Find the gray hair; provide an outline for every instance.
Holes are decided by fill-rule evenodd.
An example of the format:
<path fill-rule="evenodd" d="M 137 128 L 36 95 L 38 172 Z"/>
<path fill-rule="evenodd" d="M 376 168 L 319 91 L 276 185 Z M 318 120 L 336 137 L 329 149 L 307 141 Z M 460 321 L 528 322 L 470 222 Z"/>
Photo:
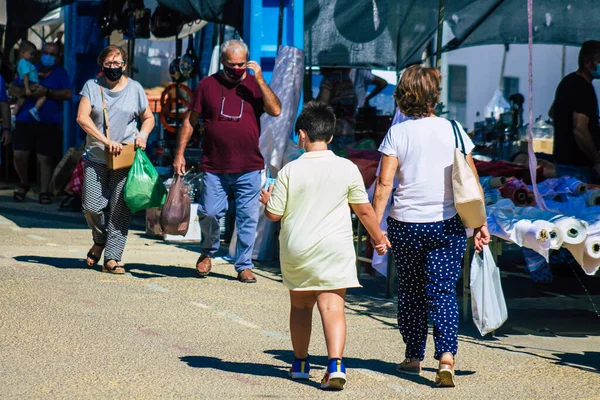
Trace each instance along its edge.
<path fill-rule="evenodd" d="M 247 46 L 243 41 L 239 40 L 228 40 L 223 43 L 220 47 L 220 56 L 223 57 L 226 53 L 230 52 L 234 54 L 239 53 L 245 53 L 247 57 L 249 50 Z"/>

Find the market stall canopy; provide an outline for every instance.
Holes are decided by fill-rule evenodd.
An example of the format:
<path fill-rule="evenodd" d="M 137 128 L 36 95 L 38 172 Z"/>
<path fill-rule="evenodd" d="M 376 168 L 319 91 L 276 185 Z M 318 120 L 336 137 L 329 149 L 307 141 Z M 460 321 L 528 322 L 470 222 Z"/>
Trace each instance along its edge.
<path fill-rule="evenodd" d="M 527 2 L 522 0 L 477 0 L 468 2 L 462 8 L 450 7 L 452 11 L 446 13 L 446 19 L 456 39 L 448 43 L 447 49 L 470 46 L 494 44 L 526 44 L 528 40 L 527 11 Z M 580 46 L 586 40 L 600 40 L 600 26 L 597 21 L 600 11 L 600 0 L 533 0 L 533 40 L 535 44 L 554 44 Z M 451 6 L 454 0 L 446 0 Z"/>
<path fill-rule="evenodd" d="M 242 33 L 243 29 L 244 7 L 244 0 L 158 0 L 158 3 L 162 5 L 178 12 L 184 16 L 189 20 L 202 20 L 215 23 L 221 23 L 232 26 Z"/>
<path fill-rule="evenodd" d="M 397 70 L 421 61 L 424 50 L 431 42 L 436 31 L 439 12 L 439 0 L 305 0 L 305 43 L 308 60 L 307 65 L 356 67 L 361 68 L 377 68 Z M 448 50 L 475 45 L 527 43 L 527 2 L 523 0 L 444 0 L 444 13 L 445 27 L 450 27 L 452 40 L 443 49 Z M 586 40 L 600 39 L 600 26 L 595 20 L 600 13 L 600 0 L 533 0 L 534 43 L 580 45 Z"/>
<path fill-rule="evenodd" d="M 65 5 L 73 3 L 73 0 L 20 0 L 16 1 L 6 0 L 0 0 L 0 24 L 6 24 L 4 48 L 9 50 L 22 37 L 26 35 L 28 29 L 42 19 L 51 11 Z"/>

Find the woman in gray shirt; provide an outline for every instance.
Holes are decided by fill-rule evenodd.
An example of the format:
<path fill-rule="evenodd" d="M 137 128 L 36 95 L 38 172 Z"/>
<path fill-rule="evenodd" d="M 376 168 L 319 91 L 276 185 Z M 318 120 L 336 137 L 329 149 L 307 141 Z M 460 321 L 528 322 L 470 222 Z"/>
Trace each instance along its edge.
<path fill-rule="evenodd" d="M 126 64 L 126 52 L 118 46 L 108 46 L 100 53 L 98 60 L 102 73 L 99 77 L 87 81 L 80 94 L 81 99 L 78 111 L 77 122 L 87 134 L 86 147 L 84 155 L 84 176 L 82 194 L 82 204 L 85 217 L 91 230 L 94 243 L 87 255 L 87 264 L 94 267 L 105 250 L 102 272 L 122 274 L 126 271 L 120 264 L 126 241 L 131 218 L 131 212 L 124 202 L 123 191 L 129 168 L 113 170 L 107 167 L 105 149 L 114 154 L 120 152 L 123 147 L 122 143 L 135 143 L 136 148 L 145 149 L 147 137 L 154 127 L 154 117 L 149 107 L 146 95 L 141 85 L 123 74 Z M 108 112 L 108 122 L 110 129 L 110 140 L 106 136 L 104 127 L 103 96 Z M 141 119 L 141 129 L 137 134 L 137 124 Z"/>

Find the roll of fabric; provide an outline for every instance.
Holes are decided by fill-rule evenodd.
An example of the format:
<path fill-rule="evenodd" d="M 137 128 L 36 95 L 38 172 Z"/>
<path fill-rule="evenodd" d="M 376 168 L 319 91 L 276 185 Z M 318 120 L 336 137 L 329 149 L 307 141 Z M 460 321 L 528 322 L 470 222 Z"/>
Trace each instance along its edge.
<path fill-rule="evenodd" d="M 600 259 L 600 235 L 595 235 L 591 236 L 588 236 L 585 241 L 585 252 L 588 257 L 595 259 Z"/>
<path fill-rule="evenodd" d="M 588 206 L 596 206 L 600 205 L 600 190 L 596 189 L 592 190 L 590 190 L 585 193 L 584 197 Z"/>
<path fill-rule="evenodd" d="M 548 221 L 542 220 L 534 220 L 533 225 L 538 229 L 544 229 L 548 232 L 550 245 L 550 249 L 559 249 L 563 245 L 563 241 L 562 234 L 558 228 L 552 223 Z"/>
<path fill-rule="evenodd" d="M 487 176 L 485 177 L 480 177 L 480 182 L 485 191 L 486 187 L 488 187 L 493 189 L 501 187 L 505 185 L 507 181 L 508 180 L 504 177 L 497 177 Z"/>
<path fill-rule="evenodd" d="M 512 200 L 515 205 L 526 206 L 530 200 L 529 201 L 529 197 L 533 197 L 529 190 L 524 183 L 517 179 L 511 179 L 503 186 L 499 189 L 502 197 L 507 198 Z"/>
<path fill-rule="evenodd" d="M 587 184 L 575 178 L 567 177 L 569 178 L 565 178 L 564 184 L 568 189 L 571 194 L 584 194 L 588 191 L 588 187 Z"/>
<path fill-rule="evenodd" d="M 575 245 L 583 243 L 586 238 L 587 234 L 586 229 L 586 225 L 581 221 L 573 217 L 559 216 L 554 220 L 550 221 L 556 225 L 556 228 L 560 231 L 564 244 Z"/>
<path fill-rule="evenodd" d="M 544 198 L 552 201 L 564 203 L 568 202 L 569 198 L 570 197 L 566 194 L 560 193 L 554 193 L 551 197 L 551 199 L 549 195 L 548 197 L 544 196 Z"/>
<path fill-rule="evenodd" d="M 550 236 L 550 231 L 542 224 L 536 224 L 529 220 L 522 219 L 517 222 L 514 228 L 514 242 L 522 247 L 525 247 L 534 251 L 542 256 L 547 260 L 548 260 L 551 243 Z"/>

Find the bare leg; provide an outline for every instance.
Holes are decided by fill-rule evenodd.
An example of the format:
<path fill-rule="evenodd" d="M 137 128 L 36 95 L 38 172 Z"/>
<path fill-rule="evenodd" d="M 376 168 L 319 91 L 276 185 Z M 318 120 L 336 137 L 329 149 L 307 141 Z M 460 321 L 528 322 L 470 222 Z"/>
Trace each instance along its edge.
<path fill-rule="evenodd" d="M 48 193 L 49 183 L 51 179 L 53 171 L 53 157 L 38 154 L 38 159 L 40 166 L 40 174 L 41 172 L 40 181 L 40 193 Z"/>
<path fill-rule="evenodd" d="M 29 186 L 28 167 L 30 152 L 28 151 L 24 151 L 14 150 L 14 166 L 18 176 L 20 180 L 20 184 L 23 186 Z"/>
<path fill-rule="evenodd" d="M 290 334 L 295 358 L 300 359 L 305 359 L 308 355 L 308 351 L 310 340 L 312 324 L 312 310 L 317 299 L 314 291 L 290 291 L 290 300 L 291 304 L 290 317 Z"/>
<path fill-rule="evenodd" d="M 41 109 L 45 102 L 46 101 L 46 97 L 44 96 L 41 97 L 40 96 L 36 102 L 35 108 L 39 111 Z"/>
<path fill-rule="evenodd" d="M 317 304 L 321 317 L 326 341 L 328 356 L 329 359 L 336 358 L 342 358 L 346 339 L 346 324 L 344 310 L 344 306 L 346 289 L 339 289 L 337 290 L 318 292 L 317 297 Z"/>

